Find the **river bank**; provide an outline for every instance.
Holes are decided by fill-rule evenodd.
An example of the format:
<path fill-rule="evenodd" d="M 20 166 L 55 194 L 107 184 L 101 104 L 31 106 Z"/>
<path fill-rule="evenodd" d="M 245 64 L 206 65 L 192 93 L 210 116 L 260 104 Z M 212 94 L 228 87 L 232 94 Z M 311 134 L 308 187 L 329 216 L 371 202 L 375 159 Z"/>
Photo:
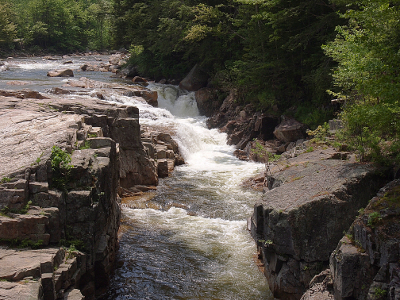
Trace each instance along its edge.
<path fill-rule="evenodd" d="M 111 271 L 114 267 L 118 242 L 117 235 L 120 219 L 120 196 L 136 192 L 135 186 L 158 185 L 158 175 L 168 176 L 175 164 L 175 152 L 166 148 L 175 149 L 178 158 L 177 146 L 173 147 L 166 134 L 147 133 L 164 140 L 159 148 L 156 138 L 147 145 L 146 151 L 141 142 L 137 108 L 120 105 L 113 105 L 90 99 L 70 100 L 33 93 L 22 99 L 14 97 L 12 92 L 8 97 L 1 96 L 2 133 L 1 178 L 1 215 L 0 230 L 2 243 L 16 246 L 31 245 L 41 248 L 51 245 L 56 253 L 34 262 L 28 269 L 20 257 L 28 254 L 22 250 L 14 251 L 12 255 L 5 248 L 2 258 L 11 260 L 1 268 L 1 278 L 10 283 L 3 283 L 8 296 L 18 294 L 16 290 L 27 289 L 39 299 L 61 298 L 75 288 L 79 288 L 87 300 L 105 292 Z M 56 158 L 55 153 L 60 157 L 70 157 L 69 166 L 54 165 Z M 158 149 L 159 160 L 155 162 L 146 152 L 150 148 Z M 33 279 L 33 284 L 20 285 L 13 283 Z M 53 248 L 60 244 L 66 245 L 66 250 Z M 170 153 L 166 158 L 159 157 L 162 151 Z M 64 149 L 56 153 L 54 146 Z M 34 250 L 40 258 L 41 250 Z"/>
<path fill-rule="evenodd" d="M 311 289 L 303 297 L 322 295 L 362 298 L 367 294 L 359 292 L 360 287 L 340 284 L 344 269 L 336 253 L 344 253 L 343 246 L 333 250 L 358 213 L 388 179 L 387 170 L 381 171 L 374 166 L 355 162 L 353 155 L 305 140 L 304 127 L 289 118 L 282 120 L 275 116 L 255 112 L 251 106 L 242 107 L 236 103 L 233 92 L 219 103 L 207 87 L 191 94 L 172 85 L 155 84 L 139 77 L 133 85 L 131 80 L 105 79 L 104 74 L 111 70 L 111 59 L 94 56 L 83 63 L 81 57 L 68 58 L 68 65 L 75 73 L 87 76 L 79 79 L 46 77 L 49 66 L 54 69 L 64 65 L 64 60 L 36 59 L 12 63 L 10 72 L 21 72 L 17 81 L 4 72 L 0 84 L 11 89 L 0 91 L 1 115 L 0 131 L 3 143 L 1 155 L 1 217 L 2 251 L 1 292 L 8 298 L 17 291 L 46 299 L 69 297 L 112 299 L 152 297 L 156 298 L 199 297 L 226 299 L 273 299 L 252 258 L 255 248 L 246 229 L 246 219 L 254 212 L 248 226 L 256 242 L 262 269 L 275 296 L 284 299 L 299 299 L 310 285 Z M 394 271 L 380 281 L 374 277 L 379 268 L 392 268 L 398 255 L 394 253 L 388 261 L 368 266 L 371 298 L 376 287 L 392 295 L 396 291 Z M 380 256 L 382 251 L 371 252 L 377 243 L 362 237 L 360 226 L 356 227 L 353 240 L 339 245 L 363 243 L 362 247 L 371 257 Z M 264 172 L 249 183 L 265 194 L 240 187 L 243 180 L 260 172 Z M 198 113 L 208 105 L 215 111 L 208 120 Z M 21 86 L 36 87 L 38 91 L 20 90 Z M 51 165 L 55 157 L 64 157 L 64 161 Z M 363 216 L 367 224 L 372 211 L 368 210 Z M 317 295 L 316 289 L 321 290 L 321 281 L 326 289 Z M 280 159 L 273 164 L 268 158 L 276 159 L 280 153 Z M 264 166 L 250 161 L 269 162 Z M 27 246 L 44 248 L 30 251 Z M 379 211 L 379 222 L 386 213 Z M 58 146 L 62 151 L 54 151 L 52 146 Z M 394 248 L 399 243 L 389 239 Z M 378 243 L 383 250 L 388 243 Z M 326 270 L 330 261 L 330 276 Z M 363 278 L 355 273 L 352 278 Z M 114 265 L 116 270 L 110 278 Z"/>

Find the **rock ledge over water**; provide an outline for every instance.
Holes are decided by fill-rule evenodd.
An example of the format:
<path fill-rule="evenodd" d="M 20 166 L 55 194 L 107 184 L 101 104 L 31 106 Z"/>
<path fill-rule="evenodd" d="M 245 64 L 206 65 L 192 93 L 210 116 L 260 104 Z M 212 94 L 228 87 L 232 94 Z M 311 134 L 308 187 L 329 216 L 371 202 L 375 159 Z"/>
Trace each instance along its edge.
<path fill-rule="evenodd" d="M 343 231 L 349 228 L 360 208 L 365 207 L 371 198 L 386 181 L 385 176 L 371 164 L 358 163 L 346 160 L 334 159 L 341 156 L 332 149 L 320 149 L 281 161 L 271 167 L 266 179 L 266 184 L 269 188 L 264 195 L 262 201 L 256 204 L 250 223 L 252 234 L 257 243 L 260 257 L 264 264 L 264 272 L 268 280 L 269 286 L 275 297 L 283 299 L 299 299 L 305 291 L 313 277 L 324 269 L 328 265 L 330 255 L 343 235 Z"/>
<path fill-rule="evenodd" d="M 57 96 L 38 97 L 39 93 L 0 91 L 0 137 L 2 144 L 0 155 L 0 240 L 0 298 L 15 299 L 93 299 L 106 291 L 118 247 L 118 231 L 120 219 L 120 200 L 118 194 L 123 195 L 136 185 L 157 185 L 159 176 L 168 176 L 176 163 L 183 163 L 175 143 L 168 134 L 152 132 L 147 133 L 151 138 L 142 143 L 138 108 L 130 106 L 111 104 L 93 97 L 84 97 L 81 90 L 77 98 Z M 71 156 L 70 171 L 63 170 L 59 175 L 51 165 L 51 154 L 54 145 Z M 108 93 L 105 87 L 102 93 Z M 71 94 L 78 92 L 71 89 Z"/>

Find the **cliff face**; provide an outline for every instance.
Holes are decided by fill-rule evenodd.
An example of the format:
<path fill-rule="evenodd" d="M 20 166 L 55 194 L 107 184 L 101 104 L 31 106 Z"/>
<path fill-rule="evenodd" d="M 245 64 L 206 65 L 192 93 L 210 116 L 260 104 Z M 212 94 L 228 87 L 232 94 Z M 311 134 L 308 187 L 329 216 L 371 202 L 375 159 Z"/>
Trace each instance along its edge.
<path fill-rule="evenodd" d="M 308 291 L 303 296 L 302 300 L 321 299 L 322 292 L 330 297 L 326 299 L 400 299 L 400 247 L 400 226 L 399 222 L 400 210 L 400 180 L 394 180 L 381 189 L 376 197 L 372 198 L 367 207 L 361 210 L 359 215 L 350 227 L 347 233 L 340 241 L 330 257 L 330 268 L 317 276 L 313 281 Z"/>
<path fill-rule="evenodd" d="M 334 158 L 341 157 L 332 149 L 317 149 L 312 152 L 302 154 L 278 163 L 272 166 L 268 175 L 266 184 L 271 189 L 266 191 L 261 202 L 256 204 L 250 224 L 252 234 L 257 243 L 260 258 L 264 264 L 264 272 L 268 280 L 269 286 L 275 297 L 285 299 L 300 299 L 313 277 L 321 271 L 328 265 L 330 253 L 334 250 L 344 231 L 349 227 L 360 208 L 365 207 L 368 201 L 385 182 L 385 178 L 371 165 L 352 162 Z"/>
<path fill-rule="evenodd" d="M 156 152 L 149 156 L 149 147 L 157 148 L 157 141 L 144 147 L 142 143 L 137 108 L 120 105 L 111 105 L 93 98 L 65 99 L 57 97 L 47 99 L 23 95 L 18 99 L 12 94 L 7 97 L 0 96 L 0 133 L 2 141 L 0 199 L 0 237 L 2 245 L 0 255 L 0 298 L 15 299 L 16 295 L 22 295 L 27 299 L 57 299 L 69 295 L 78 299 L 92 299 L 106 290 L 118 246 L 117 236 L 120 218 L 119 193 L 123 194 L 135 185 L 157 185 L 160 166 L 154 160 Z M 176 149 L 165 162 L 172 161 L 172 168 L 178 154 Z M 53 163 L 61 157 L 67 157 L 70 152 L 70 162 Z M 27 247 L 40 249 L 30 251 Z M 168 176 L 168 167 L 166 173 L 162 176 Z"/>

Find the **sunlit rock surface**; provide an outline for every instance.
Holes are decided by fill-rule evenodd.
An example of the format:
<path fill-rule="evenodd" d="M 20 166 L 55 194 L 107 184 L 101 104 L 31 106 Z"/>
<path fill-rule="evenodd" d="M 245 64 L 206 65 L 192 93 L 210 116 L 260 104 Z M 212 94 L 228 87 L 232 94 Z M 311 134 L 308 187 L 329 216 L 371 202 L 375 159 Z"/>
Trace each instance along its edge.
<path fill-rule="evenodd" d="M 284 299 L 300 299 L 313 277 L 327 267 L 330 255 L 343 235 L 343 231 L 348 229 L 357 214 L 359 209 L 365 206 L 371 198 L 384 183 L 386 179 L 383 173 L 372 165 L 336 159 L 339 155 L 332 149 L 325 149 L 302 154 L 271 165 L 267 177 L 266 184 L 269 188 L 264 195 L 262 201 L 256 204 L 251 221 L 252 234 L 256 241 L 260 256 L 265 265 L 265 274 L 268 280 L 270 288 L 276 297 Z"/>

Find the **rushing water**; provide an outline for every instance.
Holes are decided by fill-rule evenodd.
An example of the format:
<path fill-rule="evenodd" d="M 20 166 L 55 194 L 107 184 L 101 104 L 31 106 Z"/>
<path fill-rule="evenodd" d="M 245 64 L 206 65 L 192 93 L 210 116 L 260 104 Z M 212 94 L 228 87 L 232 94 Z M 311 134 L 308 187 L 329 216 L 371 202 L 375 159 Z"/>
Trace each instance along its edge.
<path fill-rule="evenodd" d="M 205 118 L 199 115 L 193 93 L 185 93 L 174 86 L 152 84 L 148 87 L 159 92 L 159 108 L 154 108 L 142 102 L 134 102 L 132 98 L 119 96 L 109 96 L 107 101 L 123 103 L 140 107 L 140 126 L 156 127 L 172 134 L 178 143 L 187 164 L 176 168 L 172 176 L 161 181 L 157 191 L 146 194 L 143 198 L 147 198 L 147 209 L 135 209 L 134 200 L 123 201 L 123 216 L 120 234 L 120 248 L 118 256 L 118 265 L 111 283 L 109 292 L 105 299 L 272 299 L 264 277 L 258 269 L 254 261 L 255 245 L 246 228 L 246 219 L 251 215 L 254 202 L 260 197 L 259 193 L 241 188 L 240 183 L 261 169 L 263 165 L 240 161 L 233 156 L 233 147 L 226 145 L 226 136 L 216 130 L 208 130 L 205 125 Z M 46 77 L 47 71 L 61 66 L 62 61 L 49 62 L 37 59 L 9 60 L 10 71 L 0 73 L 0 89 L 20 89 L 21 86 L 8 86 L 7 82 L 17 80 L 29 81 L 28 85 L 24 86 L 35 90 L 44 91 L 49 88 L 62 85 L 64 79 Z M 86 72 L 81 76 L 104 81 L 110 81 L 110 73 Z M 82 59 L 75 58 L 69 68 L 77 70 L 83 63 Z"/>

